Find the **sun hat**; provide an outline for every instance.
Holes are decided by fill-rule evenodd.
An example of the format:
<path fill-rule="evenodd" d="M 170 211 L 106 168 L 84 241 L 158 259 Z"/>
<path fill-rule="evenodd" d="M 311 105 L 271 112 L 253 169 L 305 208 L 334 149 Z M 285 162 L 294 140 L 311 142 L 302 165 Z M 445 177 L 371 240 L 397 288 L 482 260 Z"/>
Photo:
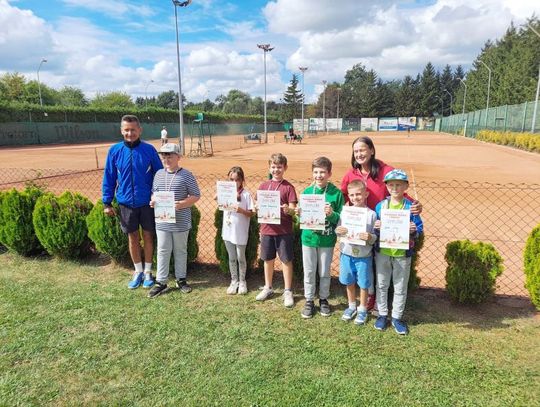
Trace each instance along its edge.
<path fill-rule="evenodd" d="M 159 153 L 172 153 L 178 155 L 180 155 L 180 148 L 178 144 L 172 143 L 167 143 L 160 147 Z"/>
<path fill-rule="evenodd" d="M 405 171 L 401 169 L 394 169 L 385 175 L 384 180 L 385 183 L 392 180 L 398 180 L 408 182 L 408 177 Z"/>

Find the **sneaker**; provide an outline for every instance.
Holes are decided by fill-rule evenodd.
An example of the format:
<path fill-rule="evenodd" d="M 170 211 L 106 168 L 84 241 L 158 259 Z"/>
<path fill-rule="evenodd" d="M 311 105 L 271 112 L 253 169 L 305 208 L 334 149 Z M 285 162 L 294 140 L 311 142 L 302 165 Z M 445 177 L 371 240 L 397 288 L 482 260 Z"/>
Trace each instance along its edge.
<path fill-rule="evenodd" d="M 294 306 L 294 301 L 293 294 L 291 290 L 285 290 L 283 294 L 283 302 L 285 307 L 290 308 Z"/>
<path fill-rule="evenodd" d="M 376 329 L 382 331 L 386 329 L 387 327 L 387 317 L 385 316 L 379 316 L 376 320 L 374 326 Z"/>
<path fill-rule="evenodd" d="M 320 314 L 325 317 L 327 317 L 331 315 L 331 309 L 327 299 L 321 299 L 319 303 L 320 305 Z"/>
<path fill-rule="evenodd" d="M 140 273 L 134 272 L 132 279 L 128 284 L 128 288 L 131 289 L 135 289 L 139 287 L 143 282 L 144 278 L 144 274 L 145 273 L 141 272 Z"/>
<path fill-rule="evenodd" d="M 368 295 L 367 304 L 367 311 L 371 311 L 374 309 L 375 305 L 375 294 L 370 294 Z"/>
<path fill-rule="evenodd" d="M 357 310 L 356 312 L 356 308 L 346 308 L 341 318 L 342 320 L 346 321 L 350 321 L 355 317 Z"/>
<path fill-rule="evenodd" d="M 359 311 L 355 320 L 354 321 L 355 324 L 358 325 L 364 325 L 366 322 L 368 318 L 368 315 L 367 311 Z"/>
<path fill-rule="evenodd" d="M 226 293 L 229 295 L 233 295 L 237 293 L 239 285 L 238 281 L 232 281 L 227 289 Z"/>
<path fill-rule="evenodd" d="M 408 333 L 408 328 L 406 323 L 402 320 L 394 318 L 393 317 L 391 323 L 395 330 L 397 334 L 402 335 L 407 335 Z"/>
<path fill-rule="evenodd" d="M 155 285 L 155 280 L 151 273 L 145 273 L 145 277 L 142 285 L 144 286 L 142 287 L 147 289 L 150 288 Z"/>
<path fill-rule="evenodd" d="M 243 295 L 247 294 L 248 291 L 246 282 L 244 281 L 240 281 L 238 287 L 238 293 L 239 295 Z"/>
<path fill-rule="evenodd" d="M 272 288 L 268 288 L 265 286 L 260 293 L 256 296 L 256 300 L 259 301 L 264 301 L 271 297 L 273 294 L 274 293 Z"/>
<path fill-rule="evenodd" d="M 183 293 L 190 293 L 192 290 L 191 286 L 189 286 L 189 285 L 185 279 L 179 279 L 177 280 L 176 281 L 176 285 L 179 290 Z"/>
<path fill-rule="evenodd" d="M 167 284 L 164 284 L 157 282 L 155 284 L 149 292 L 148 295 L 149 298 L 153 298 L 158 296 L 164 293 L 167 288 Z"/>
<path fill-rule="evenodd" d="M 315 308 L 314 302 L 311 300 L 307 300 L 301 312 L 301 314 L 304 319 L 308 319 L 312 318 L 315 314 L 316 311 Z"/>

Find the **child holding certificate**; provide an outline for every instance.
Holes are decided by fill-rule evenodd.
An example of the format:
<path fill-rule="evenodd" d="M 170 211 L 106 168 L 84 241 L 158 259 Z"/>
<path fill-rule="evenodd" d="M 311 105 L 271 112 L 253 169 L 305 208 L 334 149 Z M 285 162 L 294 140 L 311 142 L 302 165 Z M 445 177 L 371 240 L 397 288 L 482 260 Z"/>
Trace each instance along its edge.
<path fill-rule="evenodd" d="M 390 196 L 376 205 L 377 220 L 375 224 L 375 228 L 379 235 L 379 240 L 375 260 L 377 279 L 377 303 L 379 314 L 374 327 L 379 330 L 385 330 L 388 323 L 388 291 L 391 279 L 393 280 L 394 294 L 392 305 L 392 316 L 391 323 L 397 333 L 401 335 L 408 335 L 408 326 L 402 319 L 406 301 L 411 262 L 415 239 L 423 230 L 423 224 L 419 215 L 413 215 L 410 210 L 412 202 L 403 196 L 409 185 L 407 175 L 404 170 L 394 169 L 383 178 Z"/>
<path fill-rule="evenodd" d="M 268 162 L 271 179 L 261 184 L 257 192 L 257 204 L 258 218 L 260 225 L 260 257 L 264 262 L 264 271 L 265 285 L 260 293 L 256 297 L 256 301 L 263 301 L 272 296 L 274 292 L 272 286 L 275 258 L 278 254 L 283 266 L 284 289 L 283 298 L 284 306 L 291 308 L 294 304 L 292 289 L 293 263 L 293 222 L 292 217 L 297 201 L 297 196 L 294 186 L 283 178 L 285 172 L 287 168 L 287 158 L 280 153 L 272 154 Z M 271 195 L 276 195 L 276 190 L 278 194 L 278 199 L 276 203 Z"/>
<path fill-rule="evenodd" d="M 192 173 L 186 169 L 179 167 L 180 151 L 179 145 L 172 143 L 166 143 L 159 150 L 165 169 L 158 170 L 153 181 L 153 191 L 150 206 L 154 208 L 159 207 L 155 212 L 163 215 L 156 215 L 157 255 L 157 270 L 156 283 L 147 296 L 152 298 L 164 293 L 167 288 L 171 253 L 174 252 L 175 275 L 177 288 L 184 293 L 189 293 L 191 289 L 186 280 L 187 268 L 187 243 L 189 232 L 191 228 L 191 206 L 199 200 L 200 196 L 199 188 L 196 180 Z"/>
<path fill-rule="evenodd" d="M 229 170 L 228 177 L 230 181 L 235 182 L 236 200 L 236 204 L 225 210 L 223 214 L 222 235 L 228 255 L 229 261 L 229 268 L 231 276 L 231 283 L 227 290 L 227 294 L 247 294 L 246 273 L 247 266 L 245 252 L 248 238 L 250 219 L 253 214 L 254 204 L 250 193 L 244 188 L 245 178 L 243 168 L 235 166 Z"/>
<path fill-rule="evenodd" d="M 312 163 L 312 169 L 313 183 L 303 191 L 300 201 L 302 205 L 295 210 L 301 217 L 302 234 L 301 233 L 304 274 L 304 289 L 306 302 L 301 313 L 302 317 L 306 319 L 312 318 L 316 311 L 314 302 L 316 290 L 317 271 L 319 275 L 319 308 L 321 316 L 331 316 L 331 310 L 328 300 L 330 293 L 330 268 L 333 255 L 333 251 L 337 238 L 335 231 L 345 199 L 340 189 L 330 182 L 332 167 L 331 161 L 325 157 L 318 157 Z M 322 217 L 322 228 L 318 227 L 320 222 L 310 221 L 310 219 L 317 219 Z M 309 198 L 321 198 L 318 206 L 317 200 Z"/>
<path fill-rule="evenodd" d="M 377 239 L 374 229 L 374 225 L 377 218 L 375 212 L 366 206 L 367 198 L 369 194 L 365 182 L 361 180 L 353 180 L 346 186 L 351 206 L 344 207 L 341 213 L 340 225 L 336 229 L 336 233 L 340 238 L 340 262 L 339 281 L 346 286 L 348 305 L 342 316 L 342 320 L 350 321 L 356 316 L 354 323 L 358 325 L 364 325 L 368 318 L 367 304 L 368 300 L 368 290 L 373 281 L 372 261 L 372 248 Z M 360 306 L 356 308 L 356 283 L 360 289 Z"/>

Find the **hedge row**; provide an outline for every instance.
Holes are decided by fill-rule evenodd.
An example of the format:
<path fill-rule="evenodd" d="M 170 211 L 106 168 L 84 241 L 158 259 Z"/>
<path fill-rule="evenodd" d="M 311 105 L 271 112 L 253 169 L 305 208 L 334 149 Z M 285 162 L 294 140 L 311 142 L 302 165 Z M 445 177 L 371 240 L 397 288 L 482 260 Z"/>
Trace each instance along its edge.
<path fill-rule="evenodd" d="M 540 152 L 540 135 L 529 133 L 507 132 L 502 132 L 490 130 L 481 130 L 476 135 L 476 139 L 501 145 L 506 145 L 532 152 Z"/>
<path fill-rule="evenodd" d="M 136 114 L 142 122 L 174 123 L 178 121 L 178 110 L 155 107 L 143 108 L 103 108 L 58 106 L 43 106 L 26 103 L 12 103 L 0 102 L 0 122 L 26 122 L 30 121 L 41 122 L 65 122 L 67 117 L 69 122 L 119 122 L 123 114 Z M 204 112 L 205 120 L 214 123 L 264 123 L 264 116 L 256 115 L 229 114 L 218 112 Z M 184 110 L 184 122 L 189 123 L 196 118 L 198 111 Z M 279 122 L 279 117 L 268 116 L 267 120 L 271 122 Z"/>

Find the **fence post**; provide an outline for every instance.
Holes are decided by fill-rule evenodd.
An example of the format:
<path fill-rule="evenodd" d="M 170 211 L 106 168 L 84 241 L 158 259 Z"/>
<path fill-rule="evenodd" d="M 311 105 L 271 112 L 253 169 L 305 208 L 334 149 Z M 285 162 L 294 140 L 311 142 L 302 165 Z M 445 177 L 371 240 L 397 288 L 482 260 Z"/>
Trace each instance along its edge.
<path fill-rule="evenodd" d="M 505 105 L 505 109 L 504 124 L 504 131 L 506 131 L 507 127 L 507 117 L 508 109 L 508 105 Z"/>
<path fill-rule="evenodd" d="M 521 132 L 524 132 L 525 124 L 526 117 L 527 111 L 528 102 L 527 101 L 523 104 L 525 105 L 524 110 L 523 117 L 522 121 Z"/>

